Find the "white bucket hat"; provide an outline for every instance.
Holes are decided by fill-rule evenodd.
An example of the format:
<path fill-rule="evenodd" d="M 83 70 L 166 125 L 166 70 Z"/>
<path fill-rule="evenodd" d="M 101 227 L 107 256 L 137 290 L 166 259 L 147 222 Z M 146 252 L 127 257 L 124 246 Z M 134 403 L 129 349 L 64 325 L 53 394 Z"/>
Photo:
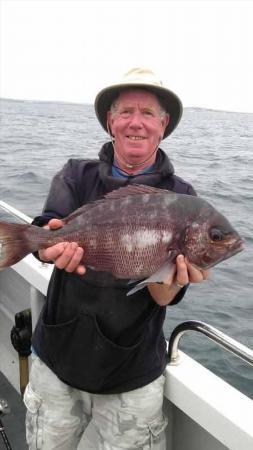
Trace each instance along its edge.
<path fill-rule="evenodd" d="M 100 123 L 106 132 L 108 132 L 107 125 L 107 113 L 110 109 L 111 105 L 121 91 L 132 88 L 137 88 L 144 89 L 153 93 L 157 96 L 166 112 L 170 115 L 170 119 L 164 133 L 163 139 L 167 137 L 177 126 L 181 118 L 183 109 L 181 102 L 177 95 L 170 90 L 164 87 L 158 77 L 151 70 L 143 68 L 134 68 L 124 75 L 121 81 L 105 88 L 98 93 L 96 97 L 94 106 L 97 117 Z"/>

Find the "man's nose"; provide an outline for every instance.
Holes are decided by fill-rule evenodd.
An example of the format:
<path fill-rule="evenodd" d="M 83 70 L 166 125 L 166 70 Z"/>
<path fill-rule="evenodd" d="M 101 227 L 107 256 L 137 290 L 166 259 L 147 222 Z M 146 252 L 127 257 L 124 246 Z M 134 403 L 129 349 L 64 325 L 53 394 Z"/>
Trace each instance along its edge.
<path fill-rule="evenodd" d="M 142 121 L 142 116 L 140 112 L 137 111 L 132 113 L 130 123 L 129 125 L 132 127 L 139 128 L 141 128 L 143 124 Z"/>

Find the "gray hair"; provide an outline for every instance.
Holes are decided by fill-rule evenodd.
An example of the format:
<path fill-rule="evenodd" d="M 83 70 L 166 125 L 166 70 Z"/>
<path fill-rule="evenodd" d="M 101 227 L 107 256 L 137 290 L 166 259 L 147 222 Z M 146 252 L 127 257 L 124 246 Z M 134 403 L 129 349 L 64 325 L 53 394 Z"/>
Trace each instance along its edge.
<path fill-rule="evenodd" d="M 119 97 L 120 93 L 112 103 L 110 107 L 110 111 L 114 116 L 117 112 L 118 108 Z M 167 112 L 162 105 L 162 104 L 158 96 L 154 94 L 156 97 L 158 101 L 159 105 L 159 114 L 161 119 L 163 119 L 166 114 L 168 114 Z"/>

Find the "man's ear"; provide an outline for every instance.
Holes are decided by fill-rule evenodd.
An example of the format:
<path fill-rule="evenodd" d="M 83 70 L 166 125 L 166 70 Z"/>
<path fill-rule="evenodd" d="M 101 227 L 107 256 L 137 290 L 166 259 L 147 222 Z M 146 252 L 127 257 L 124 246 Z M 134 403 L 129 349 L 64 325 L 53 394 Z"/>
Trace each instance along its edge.
<path fill-rule="evenodd" d="M 113 123 L 113 116 L 110 110 L 109 112 L 108 110 L 107 115 L 107 130 L 109 135 L 113 137 L 112 129 Z"/>
<path fill-rule="evenodd" d="M 170 119 L 170 116 L 167 112 L 162 119 L 161 123 L 162 121 L 163 130 L 165 131 L 166 128 L 169 123 Z"/>

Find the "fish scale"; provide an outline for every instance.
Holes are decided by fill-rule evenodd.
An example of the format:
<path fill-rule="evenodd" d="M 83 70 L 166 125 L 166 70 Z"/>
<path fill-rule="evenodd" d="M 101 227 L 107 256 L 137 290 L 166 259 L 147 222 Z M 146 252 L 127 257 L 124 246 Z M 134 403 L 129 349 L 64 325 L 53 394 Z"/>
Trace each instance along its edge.
<path fill-rule="evenodd" d="M 137 240 L 133 240 L 135 233 L 140 232 L 139 228 L 126 226 L 124 223 L 117 226 L 117 233 L 113 233 L 109 225 L 103 229 L 103 233 L 95 233 L 92 231 L 86 234 L 84 246 L 86 249 L 84 257 L 84 263 L 91 267 L 96 266 L 97 269 L 111 271 L 118 278 L 128 278 L 132 277 L 134 272 L 139 277 L 143 277 L 156 270 L 161 265 L 164 260 L 166 249 L 162 242 L 162 234 L 159 238 L 159 230 L 154 230 L 157 235 L 160 240 L 160 245 L 148 245 L 148 242 L 140 248 Z M 91 241 L 95 241 L 95 245 L 90 245 Z M 117 247 L 117 253 L 113 251 Z M 146 232 L 143 229 L 141 232 Z M 127 239 L 123 239 L 127 236 Z"/>

